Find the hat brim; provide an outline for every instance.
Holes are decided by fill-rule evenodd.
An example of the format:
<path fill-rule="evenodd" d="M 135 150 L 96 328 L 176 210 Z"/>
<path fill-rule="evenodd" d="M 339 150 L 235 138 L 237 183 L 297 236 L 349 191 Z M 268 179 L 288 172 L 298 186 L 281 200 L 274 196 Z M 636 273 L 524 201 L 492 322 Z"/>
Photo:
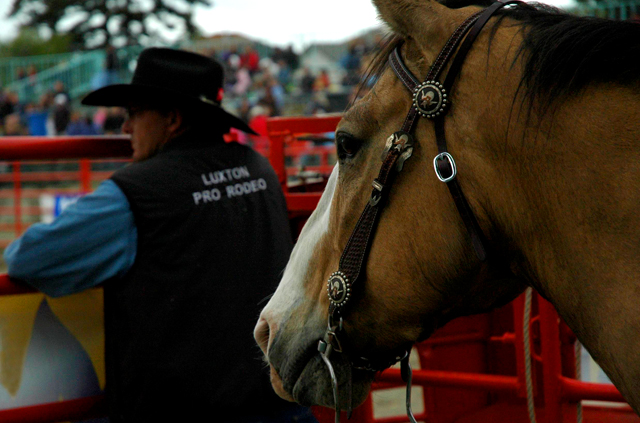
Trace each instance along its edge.
<path fill-rule="evenodd" d="M 211 111 L 214 116 L 224 120 L 230 127 L 238 129 L 246 133 L 254 135 L 258 135 L 249 125 L 237 117 L 218 106 L 184 94 L 168 88 L 160 92 L 157 87 L 129 84 L 117 84 L 104 87 L 87 94 L 80 102 L 85 105 L 96 106 L 119 107 L 126 107 L 133 103 L 138 102 L 146 97 L 150 97 L 154 99 L 163 98 L 170 99 L 174 98 L 201 106 Z"/>

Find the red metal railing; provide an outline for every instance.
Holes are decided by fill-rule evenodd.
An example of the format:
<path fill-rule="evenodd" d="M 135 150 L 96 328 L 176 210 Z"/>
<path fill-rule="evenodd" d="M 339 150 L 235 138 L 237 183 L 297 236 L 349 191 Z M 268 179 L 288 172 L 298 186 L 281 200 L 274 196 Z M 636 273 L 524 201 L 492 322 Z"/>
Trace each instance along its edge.
<path fill-rule="evenodd" d="M 88 397 L 71 400 L 12 409 L 0 410 L 0 421 L 4 423 L 53 423 L 67 421 L 77 421 L 100 417 L 105 417 L 107 413 L 106 399 L 104 395 L 98 395 L 96 396 Z"/>
<path fill-rule="evenodd" d="M 97 164 L 127 161 L 132 153 L 128 138 L 123 136 L 91 137 L 22 137 L 0 138 L 0 160 L 11 166 L 11 171 L 0 175 L 0 187 L 3 183 L 7 188 L 0 190 L 0 199 L 13 199 L 13 205 L 0 205 L 0 215 L 13 215 L 13 223 L 0 222 L 0 231 L 13 232 L 13 237 L 0 240 L 0 248 L 6 247 L 12 240 L 20 235 L 34 221 L 38 219 L 42 212 L 41 207 L 34 205 L 23 205 L 23 199 L 34 201 L 44 194 L 57 195 L 67 193 L 90 192 L 93 188 L 94 183 L 108 178 L 112 172 L 91 170 Z M 302 184 L 306 183 L 310 174 L 329 175 L 335 160 L 335 148 L 331 146 L 316 146 L 310 141 L 298 141 L 289 133 L 287 138 L 278 137 L 273 148 L 262 149 L 261 153 L 265 154 L 274 162 L 288 165 L 283 173 L 279 173 L 279 178 L 283 184 L 289 209 L 292 215 L 305 215 L 315 208 L 319 197 L 319 193 L 289 192 L 284 181 L 301 174 Z M 78 170 L 50 171 L 24 171 L 25 166 L 34 165 L 75 165 Z M 73 188 L 25 188 L 25 183 L 43 182 L 73 182 Z M 338 118 L 332 117 L 320 124 L 322 130 L 335 126 Z M 314 164 L 306 166 L 303 162 L 305 157 L 314 157 Z M 233 140 L 235 135 L 230 133 L 229 140 Z M 290 123 L 293 119 L 280 119 Z M 106 161 L 104 157 L 113 157 Z"/>

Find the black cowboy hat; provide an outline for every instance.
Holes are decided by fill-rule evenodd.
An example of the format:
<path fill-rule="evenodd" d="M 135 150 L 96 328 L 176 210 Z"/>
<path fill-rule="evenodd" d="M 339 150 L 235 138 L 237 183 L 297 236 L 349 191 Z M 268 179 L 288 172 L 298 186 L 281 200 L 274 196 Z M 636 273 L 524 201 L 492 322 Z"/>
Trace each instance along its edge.
<path fill-rule="evenodd" d="M 130 84 L 117 84 L 104 87 L 90 93 L 82 100 L 82 104 L 98 106 L 117 106 L 126 107 L 132 102 L 148 99 L 174 101 L 208 109 L 214 117 L 220 118 L 222 123 L 250 134 L 258 135 L 242 120 L 222 109 L 221 104 L 223 93 L 223 80 L 224 72 L 222 67 L 217 61 L 201 55 L 185 51 L 166 48 L 147 48 L 140 54 L 132 80 Z"/>

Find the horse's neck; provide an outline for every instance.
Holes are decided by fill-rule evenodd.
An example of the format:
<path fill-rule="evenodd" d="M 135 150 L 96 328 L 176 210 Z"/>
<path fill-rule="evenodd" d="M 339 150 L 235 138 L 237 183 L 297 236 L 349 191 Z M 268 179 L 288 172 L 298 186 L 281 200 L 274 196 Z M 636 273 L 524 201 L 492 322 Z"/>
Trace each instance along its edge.
<path fill-rule="evenodd" d="M 552 248 L 532 259 L 538 272 L 526 272 L 528 280 L 552 302 L 560 314 L 594 358 L 634 407 L 640 413 L 640 364 L 637 359 L 640 348 L 640 275 L 637 258 L 634 262 L 615 257 L 615 250 L 607 250 L 607 245 L 602 245 L 598 252 L 592 252 L 590 248 L 572 248 L 565 251 Z M 634 237 L 637 245 L 638 238 L 636 233 Z M 543 260 L 548 260 L 546 266 Z M 573 257 L 571 251 L 576 252 Z"/>
<path fill-rule="evenodd" d="M 526 128 L 530 135 L 511 142 L 518 146 L 519 157 L 511 162 L 512 178 L 505 178 L 508 188 L 503 191 L 502 217 L 504 235 L 515 252 L 514 265 L 522 275 L 555 305 L 560 314 L 607 373 L 630 398 L 635 398 L 636 411 L 640 406 L 640 364 L 637 359 L 640 348 L 640 221 L 640 117 L 638 96 L 629 98 L 636 102 L 617 102 L 609 99 L 614 92 L 603 93 L 593 89 L 558 108 L 553 123 L 545 122 L 538 128 Z"/>

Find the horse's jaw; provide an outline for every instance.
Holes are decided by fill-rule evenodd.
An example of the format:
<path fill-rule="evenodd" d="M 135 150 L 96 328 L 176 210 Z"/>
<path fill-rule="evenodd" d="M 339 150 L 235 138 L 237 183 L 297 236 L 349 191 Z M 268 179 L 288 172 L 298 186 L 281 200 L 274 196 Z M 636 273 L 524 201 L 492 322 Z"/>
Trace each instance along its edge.
<path fill-rule="evenodd" d="M 278 395 L 287 400 L 294 401 L 306 406 L 319 405 L 335 408 L 331 379 L 329 370 L 322 359 L 318 350 L 318 342 L 324 335 L 325 325 L 315 326 L 306 325 L 301 329 L 287 331 L 286 323 L 275 337 L 269 350 L 268 358 L 271 366 L 271 379 L 274 389 Z M 329 357 L 338 381 L 339 406 L 343 411 L 351 405 L 355 407 L 363 402 L 367 397 L 375 373 L 352 369 L 346 357 L 342 354 L 335 352 Z"/>

